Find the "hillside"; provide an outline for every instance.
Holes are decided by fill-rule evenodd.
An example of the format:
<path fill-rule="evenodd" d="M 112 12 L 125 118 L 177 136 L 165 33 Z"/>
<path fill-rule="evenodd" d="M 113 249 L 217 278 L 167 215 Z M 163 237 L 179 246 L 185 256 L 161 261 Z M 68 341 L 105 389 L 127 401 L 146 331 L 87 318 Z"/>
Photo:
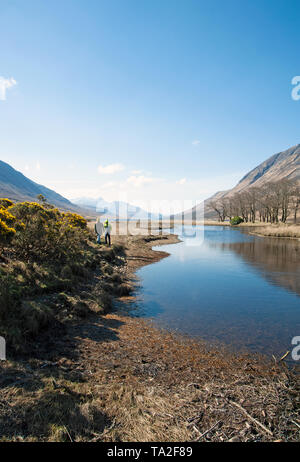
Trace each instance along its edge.
<path fill-rule="evenodd" d="M 205 208 L 205 219 L 211 219 L 216 218 L 216 213 L 208 206 L 211 200 L 217 201 L 218 199 L 229 197 L 238 192 L 246 191 L 252 187 L 260 187 L 269 182 L 275 182 L 284 179 L 293 179 L 300 182 L 300 144 L 299 144 L 285 151 L 275 154 L 254 168 L 241 179 L 236 186 L 229 190 L 218 192 L 204 202 Z M 185 219 L 192 219 L 193 211 L 198 211 L 203 206 L 199 205 L 193 209 L 185 212 Z M 177 219 L 182 215 L 178 215 Z"/>
<path fill-rule="evenodd" d="M 246 190 L 251 186 L 255 186 L 259 187 L 268 182 L 275 182 L 284 179 L 295 179 L 300 181 L 300 144 L 299 144 L 285 151 L 275 154 L 245 175 L 234 188 L 226 193 L 226 195 Z"/>
<path fill-rule="evenodd" d="M 56 206 L 61 209 L 85 213 L 84 209 L 79 207 L 71 202 L 70 201 L 54 191 L 42 185 L 40 185 L 31 180 L 21 173 L 16 170 L 8 164 L 0 160 L 0 197 L 8 198 L 14 201 L 23 201 L 27 200 L 32 201 L 36 200 L 37 195 L 41 194 L 46 198 L 48 202 Z"/>

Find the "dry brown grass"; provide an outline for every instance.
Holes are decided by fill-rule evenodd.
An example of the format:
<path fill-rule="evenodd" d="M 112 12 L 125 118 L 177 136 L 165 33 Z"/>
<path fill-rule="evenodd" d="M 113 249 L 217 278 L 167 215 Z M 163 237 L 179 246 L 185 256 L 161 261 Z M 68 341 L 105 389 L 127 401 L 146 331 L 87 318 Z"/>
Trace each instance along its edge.
<path fill-rule="evenodd" d="M 204 441 L 299 441 L 299 379 L 280 363 L 273 364 L 245 355 L 234 355 L 223 349 L 209 350 L 204 343 L 190 340 L 155 328 L 146 321 L 111 314 L 101 319 L 95 317 L 85 323 L 77 324 L 69 328 L 61 344 L 52 349 L 51 357 L 15 363 L 9 362 L 2 365 L 0 384 L 2 397 L 0 409 L 0 432 L 3 440 L 37 441 L 195 441 L 200 438 Z M 66 348 L 76 338 L 76 347 Z"/>
<path fill-rule="evenodd" d="M 297 437 L 297 427 L 288 421 L 293 418 L 299 419 L 297 408 L 297 400 L 293 401 L 291 391 L 299 392 L 299 382 L 295 381 L 287 370 L 246 355 L 236 356 L 225 350 L 208 350 L 204 344 L 155 329 L 146 322 L 127 320 L 122 330 L 122 338 L 128 347 L 128 356 L 134 359 L 133 374 L 141 380 L 147 397 L 146 401 L 135 399 L 135 406 L 144 416 L 144 422 L 148 432 L 154 432 L 153 426 L 156 421 L 155 431 L 149 441 L 171 441 L 194 440 L 217 422 L 218 426 L 206 439 L 217 441 L 224 441 L 233 438 L 243 441 L 284 439 Z M 272 436 L 245 417 L 241 411 L 236 408 L 232 402 L 239 403 L 271 432 Z M 132 381 L 130 368 L 118 372 L 128 378 L 126 386 L 132 385 L 132 390 L 137 390 L 137 384 Z M 125 433 L 122 437 L 126 442 L 134 431 L 133 442 L 138 434 L 136 420 L 133 418 L 131 433 Z M 129 431 L 124 421 L 129 422 L 132 408 L 128 400 L 122 427 Z M 145 407 L 145 403 L 150 403 L 148 396 L 149 392 L 159 406 Z"/>
<path fill-rule="evenodd" d="M 283 224 L 280 224 L 276 225 L 269 225 L 261 226 L 257 227 L 253 233 L 263 236 L 270 237 L 275 237 L 296 238 L 300 238 L 300 225 Z"/>

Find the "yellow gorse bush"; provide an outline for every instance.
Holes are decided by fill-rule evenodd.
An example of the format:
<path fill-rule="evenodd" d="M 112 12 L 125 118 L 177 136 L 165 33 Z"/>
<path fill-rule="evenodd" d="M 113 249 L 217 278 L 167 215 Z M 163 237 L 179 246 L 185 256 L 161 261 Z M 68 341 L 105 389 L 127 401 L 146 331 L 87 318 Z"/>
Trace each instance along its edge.
<path fill-rule="evenodd" d="M 52 293 L 63 290 L 71 290 L 75 284 L 85 281 L 91 275 L 90 271 L 96 268 L 99 261 L 99 250 L 93 243 L 94 237 L 87 227 L 86 219 L 75 213 L 61 212 L 44 200 L 40 203 L 27 201 L 15 204 L 8 200 L 0 198 L 0 331 L 0 335 L 5 337 L 13 348 L 22 348 L 27 341 L 55 317 L 65 316 L 64 312 L 59 314 L 60 303 L 56 308 L 38 302 L 37 306 L 28 304 L 28 300 L 37 295 Z"/>
<path fill-rule="evenodd" d="M 0 208 L 7 208 L 13 206 L 14 204 L 10 199 L 4 198 L 0 198 Z"/>
<path fill-rule="evenodd" d="M 57 209 L 48 209 L 38 203 L 34 202 L 24 202 L 13 205 L 7 209 L 17 218 L 22 220 L 26 222 L 30 221 L 34 216 L 38 216 L 46 220 L 53 219 L 60 213 Z"/>
<path fill-rule="evenodd" d="M 86 229 L 87 225 L 87 221 L 81 216 L 79 214 L 67 212 L 62 214 L 63 216 L 71 226 L 78 227 L 82 229 Z"/>
<path fill-rule="evenodd" d="M 7 199 L 0 199 L 0 244 L 6 244 L 11 241 L 11 240 L 14 236 L 16 233 L 16 229 L 12 226 L 14 225 L 16 221 L 16 217 L 11 214 L 5 207 L 5 206 L 9 207 L 8 206 L 13 203 Z"/>
<path fill-rule="evenodd" d="M 14 236 L 16 232 L 16 230 L 15 229 L 8 226 L 5 221 L 3 221 L 0 217 L 0 243 L 6 243 L 10 241 Z"/>
<path fill-rule="evenodd" d="M 16 221 L 16 217 L 10 213 L 7 209 L 1 208 L 0 209 L 0 219 L 8 225 L 13 225 Z"/>
<path fill-rule="evenodd" d="M 10 201 L 5 199 L 0 199 L 0 219 L 4 224 L 1 229 L 3 235 L 14 237 L 12 244 L 15 252 L 20 258 L 40 260 L 46 259 L 51 261 L 60 260 L 66 261 L 72 259 L 80 258 L 82 244 L 88 237 L 87 222 L 83 217 L 78 214 L 69 212 L 62 212 L 46 203 L 31 202 L 27 201 L 14 204 Z M 8 243 L 10 240 L 2 238 L 2 242 Z"/>

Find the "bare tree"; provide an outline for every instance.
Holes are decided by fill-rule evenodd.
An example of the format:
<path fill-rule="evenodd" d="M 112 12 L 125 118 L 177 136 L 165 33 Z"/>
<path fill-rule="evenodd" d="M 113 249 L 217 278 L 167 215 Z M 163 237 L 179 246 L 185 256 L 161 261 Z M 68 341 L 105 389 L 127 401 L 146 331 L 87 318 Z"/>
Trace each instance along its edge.
<path fill-rule="evenodd" d="M 294 222 L 297 223 L 297 214 L 300 207 L 300 184 L 290 179 L 284 179 L 276 182 L 269 182 L 260 187 L 252 187 L 247 190 L 220 199 L 215 201 L 211 201 L 209 205 L 218 215 L 219 221 L 224 222 L 227 216 L 230 220 L 236 216 L 240 216 L 246 223 L 250 221 L 254 224 L 257 219 L 262 222 L 277 223 L 280 221 L 285 224 L 292 210 L 293 212 Z"/>
<path fill-rule="evenodd" d="M 258 188 L 254 187 L 251 187 L 247 193 L 248 206 L 249 206 L 250 221 L 253 223 L 256 221 L 257 211 L 257 207 L 258 195 L 259 191 Z"/>
<path fill-rule="evenodd" d="M 294 184 L 292 191 L 291 198 L 291 207 L 293 211 L 293 220 L 296 225 L 297 222 L 297 216 L 298 210 L 300 206 L 300 185 Z"/>
<path fill-rule="evenodd" d="M 219 220 L 220 222 L 224 222 L 227 215 L 226 203 L 223 199 L 223 201 L 210 201 L 208 205 L 218 214 Z"/>

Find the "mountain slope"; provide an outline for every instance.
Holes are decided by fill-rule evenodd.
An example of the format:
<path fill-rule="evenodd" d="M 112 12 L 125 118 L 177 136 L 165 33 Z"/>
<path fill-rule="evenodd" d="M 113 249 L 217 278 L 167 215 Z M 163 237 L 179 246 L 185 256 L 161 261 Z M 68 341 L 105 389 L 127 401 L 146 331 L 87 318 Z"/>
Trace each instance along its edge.
<path fill-rule="evenodd" d="M 235 187 L 229 190 L 216 193 L 215 195 L 204 201 L 204 214 L 206 219 L 213 219 L 217 217 L 216 213 L 209 207 L 209 203 L 213 200 L 216 201 L 230 196 L 241 191 L 245 191 L 254 186 L 260 187 L 269 182 L 275 182 L 284 179 L 293 179 L 300 182 L 300 143 L 282 152 L 276 154 L 272 156 L 253 169 L 242 178 Z M 203 204 L 202 204 L 184 212 L 185 219 L 192 219 L 193 213 L 199 214 Z M 179 219 L 182 215 L 180 214 L 174 217 Z"/>
<path fill-rule="evenodd" d="M 242 191 L 252 186 L 261 186 L 266 183 L 278 181 L 282 179 L 295 179 L 300 181 L 300 144 L 299 144 L 287 150 L 274 155 L 269 158 L 244 176 L 240 181 L 232 190 L 228 191 L 226 195 Z"/>
<path fill-rule="evenodd" d="M 37 199 L 37 195 L 42 194 L 46 198 L 48 202 L 62 209 L 79 212 L 84 212 L 76 205 L 71 203 L 70 201 L 54 191 L 44 186 L 38 184 L 28 178 L 3 161 L 0 161 L 0 197 L 5 197 L 15 201 L 21 201 L 28 200 L 32 201 Z"/>

